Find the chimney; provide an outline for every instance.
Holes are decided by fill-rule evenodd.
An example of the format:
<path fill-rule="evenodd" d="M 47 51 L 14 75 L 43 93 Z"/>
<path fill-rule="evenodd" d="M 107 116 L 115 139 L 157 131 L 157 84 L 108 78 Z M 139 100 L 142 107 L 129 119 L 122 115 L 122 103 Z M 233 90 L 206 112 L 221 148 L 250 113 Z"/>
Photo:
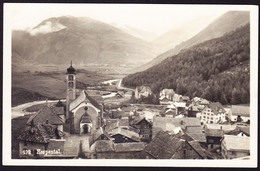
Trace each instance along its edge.
<path fill-rule="evenodd" d="M 46 119 L 46 124 L 49 124 L 48 119 Z"/>
<path fill-rule="evenodd" d="M 221 131 L 222 130 L 222 126 L 220 126 Z"/>
<path fill-rule="evenodd" d="M 182 126 L 184 123 L 182 119 L 180 123 Z"/>

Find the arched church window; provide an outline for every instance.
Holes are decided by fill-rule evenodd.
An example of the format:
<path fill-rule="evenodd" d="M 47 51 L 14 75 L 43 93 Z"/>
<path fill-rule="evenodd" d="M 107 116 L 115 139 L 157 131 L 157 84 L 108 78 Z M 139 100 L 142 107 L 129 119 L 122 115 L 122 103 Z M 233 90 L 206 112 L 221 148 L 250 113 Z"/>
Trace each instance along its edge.
<path fill-rule="evenodd" d="M 74 86 L 73 82 L 69 82 L 68 84 L 69 88 L 73 88 Z"/>
<path fill-rule="evenodd" d="M 74 79 L 73 75 L 69 75 L 69 81 L 73 81 Z"/>

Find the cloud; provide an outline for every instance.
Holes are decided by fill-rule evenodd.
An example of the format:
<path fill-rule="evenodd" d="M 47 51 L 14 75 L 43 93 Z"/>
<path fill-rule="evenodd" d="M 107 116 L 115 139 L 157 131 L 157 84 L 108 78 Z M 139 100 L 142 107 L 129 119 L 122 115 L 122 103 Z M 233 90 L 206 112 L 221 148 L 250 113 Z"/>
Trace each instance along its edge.
<path fill-rule="evenodd" d="M 59 31 L 67 27 L 57 22 L 53 23 L 53 22 L 48 21 L 44 23 L 44 24 L 30 30 L 29 33 L 33 36 L 41 33 L 44 34 L 48 33 L 55 32 Z"/>

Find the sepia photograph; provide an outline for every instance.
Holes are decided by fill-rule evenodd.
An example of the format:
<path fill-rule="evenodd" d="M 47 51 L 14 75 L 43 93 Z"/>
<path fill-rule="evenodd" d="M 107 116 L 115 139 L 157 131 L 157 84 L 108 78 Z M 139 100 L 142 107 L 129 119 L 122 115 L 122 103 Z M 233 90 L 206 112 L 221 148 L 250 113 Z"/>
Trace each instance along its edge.
<path fill-rule="evenodd" d="M 258 88 L 258 7 L 251 5 L 205 5 L 147 4 L 133 4 L 21 3 L 4 3 L 3 80 L 3 165 L 61 166 L 116 166 L 223 167 L 257 167 Z"/>

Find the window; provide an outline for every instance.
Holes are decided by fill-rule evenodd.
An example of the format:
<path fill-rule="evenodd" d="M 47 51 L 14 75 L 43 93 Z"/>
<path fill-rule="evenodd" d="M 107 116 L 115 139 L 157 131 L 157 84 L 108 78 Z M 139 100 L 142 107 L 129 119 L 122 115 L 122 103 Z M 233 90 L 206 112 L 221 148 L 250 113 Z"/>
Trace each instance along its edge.
<path fill-rule="evenodd" d="M 73 88 L 74 86 L 73 82 L 69 82 L 68 86 L 70 87 L 68 88 Z"/>
<path fill-rule="evenodd" d="M 74 79 L 73 75 L 69 75 L 69 81 L 73 81 Z"/>

